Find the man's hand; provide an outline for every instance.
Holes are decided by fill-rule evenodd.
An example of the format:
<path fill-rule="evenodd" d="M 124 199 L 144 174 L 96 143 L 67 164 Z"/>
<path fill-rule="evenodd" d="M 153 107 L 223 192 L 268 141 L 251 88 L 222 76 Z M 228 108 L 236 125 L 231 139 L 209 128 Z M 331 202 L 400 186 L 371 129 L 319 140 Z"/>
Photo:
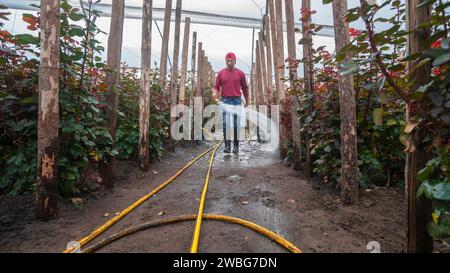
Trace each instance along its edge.
<path fill-rule="evenodd" d="M 248 100 L 246 97 L 244 103 L 244 107 L 245 109 L 248 105 Z"/>
<path fill-rule="evenodd" d="M 219 102 L 219 92 L 217 90 L 213 89 L 213 98 L 215 102 Z"/>

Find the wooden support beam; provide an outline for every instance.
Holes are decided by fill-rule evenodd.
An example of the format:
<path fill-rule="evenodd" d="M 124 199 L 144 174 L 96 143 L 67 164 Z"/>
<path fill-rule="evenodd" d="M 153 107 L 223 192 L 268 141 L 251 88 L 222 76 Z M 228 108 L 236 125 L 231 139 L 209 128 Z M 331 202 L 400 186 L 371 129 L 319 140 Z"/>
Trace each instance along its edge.
<path fill-rule="evenodd" d="M 199 42 L 198 45 L 197 65 L 197 74 L 196 76 L 197 82 L 194 96 L 197 97 L 201 96 L 201 81 L 202 73 L 200 73 L 201 69 L 202 55 L 202 42 Z"/>
<path fill-rule="evenodd" d="M 60 59 L 60 23 L 59 19 L 60 11 L 60 0 L 41 0 L 40 18 L 41 34 L 40 38 L 41 46 L 41 58 L 39 68 L 39 106 L 38 117 L 37 170 L 35 212 L 37 218 L 46 221 L 51 219 L 57 216 L 57 209 L 58 187 L 57 181 L 58 177 L 58 164 L 59 142 L 58 130 L 59 122 L 59 81 Z"/>
<path fill-rule="evenodd" d="M 357 163 L 357 139 L 355 93 L 353 86 L 353 77 L 350 75 L 340 75 L 338 78 L 341 128 L 341 170 L 340 185 L 344 204 L 352 204 L 358 201 Z M 350 43 L 349 30 L 349 26 L 345 18 L 348 8 L 346 0 L 332 2 L 334 25 L 336 36 L 335 35 L 336 52 L 340 52 L 346 46 Z M 342 63 L 348 63 L 352 60 L 350 54 L 346 53 Z M 339 72 L 344 71 L 339 64 Z"/>
<path fill-rule="evenodd" d="M 160 61 L 160 77 L 159 81 L 162 88 L 165 89 L 167 72 L 167 67 L 168 49 L 170 30 L 170 22 L 171 14 L 172 0 L 167 0 L 169 1 L 165 1 L 165 11 L 164 24 L 162 42 Z"/>
<path fill-rule="evenodd" d="M 202 49 L 201 51 L 198 72 L 200 76 L 200 82 L 199 80 L 200 88 L 200 96 L 204 97 L 205 78 L 205 73 L 204 75 L 205 67 L 205 50 Z"/>
<path fill-rule="evenodd" d="M 192 41 L 191 60 L 191 88 L 189 105 L 193 106 L 192 102 L 192 98 L 194 95 L 196 87 L 196 70 L 197 50 L 197 33 L 195 30 L 193 33 Z"/>
<path fill-rule="evenodd" d="M 174 45 L 173 54 L 172 63 L 173 61 L 172 67 L 170 87 L 171 101 L 171 107 L 176 107 L 177 103 L 178 87 L 177 89 L 178 71 L 179 56 L 180 40 L 180 34 L 181 16 L 182 0 L 177 0 L 176 4 L 175 15 L 175 22 Z M 168 145 L 168 151 L 173 152 L 175 151 L 175 142 L 170 135 Z M 176 121 L 176 117 L 170 117 L 170 129 Z"/>
<path fill-rule="evenodd" d="M 203 60 L 202 68 L 203 78 L 202 95 L 203 96 L 207 95 L 206 94 L 207 80 L 208 80 L 207 75 L 207 65 L 208 59 L 206 55 L 206 53 L 204 50 L 203 57 L 204 55 Z"/>
<path fill-rule="evenodd" d="M 408 206 L 407 246 L 407 252 L 431 253 L 433 249 L 433 240 L 427 231 L 427 224 L 431 221 L 432 207 L 432 202 L 425 196 L 417 197 L 417 192 L 421 183 L 417 179 L 417 173 L 426 166 L 426 163 L 430 156 L 425 150 L 423 142 L 424 129 L 420 128 L 417 134 L 417 139 L 415 144 L 416 150 L 406 154 L 405 171 L 405 183 Z M 426 43 L 432 31 L 428 28 L 418 27 L 431 20 L 431 5 L 426 5 L 420 8 L 416 8 L 426 0 L 406 0 L 408 41 L 407 52 L 408 57 L 413 54 L 424 52 Z M 431 68 L 429 63 L 416 70 L 413 76 L 415 83 L 411 88 L 409 92 L 414 92 L 417 88 L 430 82 Z M 408 71 L 414 71 L 414 67 L 418 64 L 412 61 L 408 65 Z M 407 119 L 415 114 L 408 106 L 407 113 Z"/>
<path fill-rule="evenodd" d="M 285 86 L 283 80 L 280 79 L 285 77 L 285 73 L 284 64 L 285 66 L 284 57 L 284 43 L 283 22 L 282 5 L 282 1 L 275 0 L 275 13 L 276 13 L 275 17 L 276 37 L 277 45 L 275 50 L 277 61 L 277 67 L 279 75 L 278 82 L 279 96 L 280 100 L 285 100 Z"/>
<path fill-rule="evenodd" d="M 249 98 L 249 102 L 250 104 L 254 104 L 254 99 L 255 85 L 254 80 L 255 82 L 255 63 L 252 63 L 252 66 L 250 74 L 250 87 Z M 252 50 L 253 52 L 253 49 Z"/>
<path fill-rule="evenodd" d="M 141 56 L 141 75 L 140 88 L 141 86 L 139 105 L 139 166 L 142 171 L 148 171 L 149 167 L 149 144 L 150 108 L 150 89 L 151 55 L 151 45 L 152 23 L 152 8 L 153 0 L 143 0 L 142 17 L 142 33 Z"/>
<path fill-rule="evenodd" d="M 106 84 L 107 86 L 106 91 L 107 97 L 106 99 L 108 107 L 105 108 L 107 119 L 106 127 L 111 135 L 114 149 L 115 145 L 116 121 L 116 114 L 118 102 L 117 94 L 114 88 L 119 83 L 120 77 L 120 66 L 123 35 L 124 13 L 124 0 L 113 0 L 112 5 L 112 12 L 109 36 L 108 39 L 107 60 L 106 69 L 107 73 L 106 78 Z M 111 189 L 114 187 L 114 178 L 116 170 L 115 156 L 106 155 L 106 162 L 100 160 L 99 167 L 99 171 L 102 178 L 102 182 L 105 187 Z"/>
<path fill-rule="evenodd" d="M 259 43 L 259 48 L 261 64 L 262 82 L 262 86 L 261 93 L 262 97 L 260 103 L 263 104 L 267 104 L 267 87 L 268 89 L 267 82 L 267 69 L 265 51 L 266 53 L 264 46 L 263 32 L 261 30 L 259 33 L 258 31 Z"/>
<path fill-rule="evenodd" d="M 287 156 L 286 141 L 292 138 L 292 134 L 290 126 L 291 113 L 288 101 L 285 94 L 285 86 L 284 81 L 280 79 L 285 77 L 285 72 L 284 65 L 285 67 L 284 56 L 284 43 L 283 22 L 282 1 L 275 1 L 275 17 L 276 33 L 277 41 L 276 52 L 278 75 L 278 88 L 279 94 L 280 116 L 280 156 L 283 160 Z"/>
<path fill-rule="evenodd" d="M 272 56 L 271 34 L 270 29 L 270 19 L 268 15 L 266 15 L 265 17 L 264 15 L 265 29 L 265 43 L 266 47 L 267 65 L 267 104 L 269 105 L 272 103 L 273 99 L 273 72 L 272 67 L 273 69 Z"/>
<path fill-rule="evenodd" d="M 259 40 L 256 40 L 255 46 L 256 56 L 256 78 L 255 97 L 255 103 L 256 107 L 259 107 L 261 99 L 262 81 L 261 61 L 260 52 Z"/>
<path fill-rule="evenodd" d="M 285 0 L 286 23 L 287 27 L 287 38 L 289 66 L 289 71 L 290 85 L 291 91 L 298 92 L 300 88 L 298 84 L 297 64 L 295 34 L 295 30 L 294 13 L 292 0 Z M 301 170 L 301 141 L 300 124 L 298 110 L 299 106 L 298 95 L 291 95 L 291 113 L 292 117 L 291 121 L 292 125 L 293 159 L 293 166 L 295 170 Z"/>
<path fill-rule="evenodd" d="M 183 41 L 182 56 L 182 62 L 181 73 L 180 84 L 179 103 L 181 104 L 185 104 L 185 100 L 186 78 L 187 70 L 188 48 L 189 44 L 190 28 L 190 18 L 188 17 L 186 18 L 185 19 L 185 24 Z M 195 62 L 194 65 L 195 67 Z"/>
<path fill-rule="evenodd" d="M 273 64 L 274 78 L 274 82 L 276 94 L 277 95 L 272 97 L 274 97 L 274 99 L 273 103 L 278 103 L 277 100 L 280 96 L 281 91 L 280 88 L 280 73 L 278 67 L 283 64 L 278 63 L 279 60 L 278 55 L 278 49 L 277 32 L 277 28 L 275 19 L 276 17 L 274 4 L 273 0 L 267 0 L 269 7 L 269 18 L 270 24 L 271 40 L 271 44 Z"/>
<path fill-rule="evenodd" d="M 303 12 L 303 16 L 305 16 L 301 18 L 302 22 L 302 33 L 303 39 L 308 42 L 303 44 L 304 74 L 304 88 L 305 92 L 310 92 L 314 95 L 314 84 L 313 65 L 312 42 L 312 35 L 310 31 L 310 27 L 312 22 L 311 13 L 307 12 Z M 305 131 L 305 146 L 306 156 L 305 173 L 308 178 L 312 176 L 312 160 L 310 140 L 310 130 L 309 125 Z M 307 10 L 311 10 L 311 5 L 310 0 L 302 0 L 302 9 Z M 310 107 L 314 107 L 313 105 Z"/>
<path fill-rule="evenodd" d="M 175 24 L 174 43 L 173 56 L 172 60 L 171 91 L 171 101 L 172 105 L 176 105 L 177 101 L 178 89 L 177 91 L 178 70 L 179 59 L 180 41 L 180 36 L 181 18 L 182 0 L 177 0 L 176 4 L 175 15 Z"/>

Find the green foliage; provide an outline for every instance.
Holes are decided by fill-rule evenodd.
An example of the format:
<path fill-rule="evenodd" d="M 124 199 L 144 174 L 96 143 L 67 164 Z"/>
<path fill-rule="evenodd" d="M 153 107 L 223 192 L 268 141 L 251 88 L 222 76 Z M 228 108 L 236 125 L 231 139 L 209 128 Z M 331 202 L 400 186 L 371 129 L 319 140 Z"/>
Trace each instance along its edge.
<path fill-rule="evenodd" d="M 114 155 L 121 159 L 135 158 L 137 154 L 139 128 L 138 115 L 139 80 L 136 76 L 136 71 L 124 73 L 121 84 L 117 89 L 120 98 L 116 139 L 116 149 L 112 149 L 112 137 L 105 128 L 106 117 L 104 109 L 106 104 L 105 94 L 106 88 L 105 79 L 106 73 L 103 69 L 105 62 L 100 57 L 104 49 L 95 38 L 102 31 L 95 25 L 95 18 L 99 15 L 97 11 L 91 9 L 92 1 L 83 4 L 83 11 L 73 7 L 65 0 L 61 4 L 62 12 L 60 17 L 61 49 L 60 94 L 60 148 L 58 164 L 59 192 L 64 195 L 76 194 L 82 191 L 94 190 L 101 186 L 101 179 L 97 170 L 99 162 L 105 159 L 105 155 Z M 0 21 L 0 42 L 2 49 L 0 56 L 0 135 L 0 193 L 18 194 L 25 191 L 34 191 L 36 171 L 37 137 L 38 67 L 39 33 L 13 35 L 4 30 Z M 167 118 L 165 109 L 157 109 L 165 103 L 154 75 L 152 88 L 155 92 L 151 105 L 150 150 L 152 158 L 160 158 L 162 151 L 162 139 L 167 136 Z M 39 18 L 31 14 L 24 14 L 23 18 L 30 30 L 39 31 Z M 7 20 L 5 15 L 0 20 Z"/>
<path fill-rule="evenodd" d="M 130 69 L 124 64 L 121 83 L 121 92 L 119 98 L 119 104 L 118 108 L 119 112 L 118 121 L 119 125 L 116 134 L 116 147 L 119 159 L 137 159 L 138 155 L 139 127 L 139 105 L 140 85 L 136 69 Z M 169 102 L 168 97 L 164 95 L 158 83 L 159 74 L 153 70 L 151 73 L 151 86 L 152 94 L 150 109 L 150 126 L 149 131 L 150 141 L 149 146 L 151 159 L 160 159 L 163 151 L 163 140 L 168 138 Z"/>
<path fill-rule="evenodd" d="M 369 92 L 368 98 L 365 102 L 367 109 L 366 114 L 373 110 L 373 125 L 367 119 L 363 125 L 370 133 L 358 130 L 358 139 L 367 147 L 367 137 L 373 138 L 375 142 L 383 145 L 374 147 L 377 151 L 370 154 L 361 151 L 359 146 L 360 160 L 366 160 L 372 166 L 378 166 L 383 161 L 392 167 L 403 157 L 396 153 L 396 157 L 385 157 L 376 159 L 378 154 L 388 155 L 398 144 L 391 136 L 398 136 L 405 147 L 405 152 L 412 152 L 422 148 L 431 158 L 424 169 L 420 170 L 416 177 L 422 182 L 417 195 L 424 195 L 433 201 L 433 220 L 428 227 L 429 234 L 437 238 L 445 238 L 450 236 L 450 182 L 448 154 L 449 153 L 450 137 L 450 40 L 448 36 L 450 25 L 449 2 L 436 0 L 425 1 L 416 9 L 431 8 L 431 19 L 417 27 L 425 32 L 431 29 L 431 34 L 425 43 L 425 51 L 401 58 L 400 53 L 406 49 L 407 32 L 405 30 L 405 4 L 401 1 L 384 0 L 383 3 L 350 9 L 347 16 L 348 22 L 363 19 L 370 27 L 362 31 L 351 29 L 352 41 L 343 51 L 338 53 L 337 61 L 341 61 L 345 51 L 353 56 L 351 63 L 341 64 L 343 75 L 354 75 L 357 88 L 362 85 L 362 89 L 357 89 L 357 100 L 366 97 L 365 93 Z M 421 73 L 429 73 L 430 81 L 424 85 L 416 86 L 415 72 Z M 389 7 L 396 12 L 392 18 L 378 17 L 377 12 L 384 7 Z M 376 32 L 371 38 L 369 30 L 373 31 L 377 22 L 389 23 L 387 30 Z M 399 122 L 407 107 L 409 114 L 408 122 Z M 378 52 L 374 53 L 368 38 L 373 40 Z M 416 63 L 412 69 L 406 70 L 407 62 Z M 365 117 L 358 112 L 358 126 Z M 375 56 L 381 56 L 381 63 Z M 384 65 L 387 71 L 380 71 Z"/>

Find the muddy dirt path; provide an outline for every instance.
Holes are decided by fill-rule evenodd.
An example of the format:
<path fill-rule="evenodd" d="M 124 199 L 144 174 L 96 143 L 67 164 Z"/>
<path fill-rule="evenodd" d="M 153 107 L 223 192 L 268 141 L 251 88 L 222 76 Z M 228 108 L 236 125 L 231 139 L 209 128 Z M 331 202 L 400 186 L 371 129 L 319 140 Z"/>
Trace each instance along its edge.
<path fill-rule="evenodd" d="M 366 248 L 368 241 L 379 241 L 382 252 L 403 252 L 405 248 L 406 208 L 402 190 L 398 189 L 376 188 L 360 191 L 360 204 L 351 207 L 343 206 L 335 189 L 328 185 L 305 181 L 300 173 L 293 170 L 279 159 L 276 153 L 260 151 L 259 144 L 244 142 L 239 155 L 223 154 L 223 145 L 219 150 L 215 160 L 204 212 L 221 214 L 237 217 L 251 221 L 278 233 L 306 252 L 369 252 Z M 141 173 L 135 162 L 120 162 L 116 189 L 112 192 L 103 191 L 81 196 L 86 203 L 79 209 L 68 199 L 61 199 L 59 205 L 59 218 L 46 223 L 35 220 L 33 213 L 33 195 L 16 197 L 0 196 L 0 252 L 61 252 L 69 241 L 79 239 L 173 175 L 182 166 L 207 148 L 207 143 L 197 146 L 177 147 L 177 151 L 152 164 L 148 173 Z M 99 237 L 101 238 L 130 226 L 161 218 L 197 212 L 208 164 L 209 155 L 200 160 L 168 186 Z M 251 230 L 233 224 L 213 221 L 203 221 L 199 252 L 287 252 L 282 247 Z M 188 252 L 195 223 L 191 221 L 153 228 L 122 239 L 103 248 L 98 252 Z"/>

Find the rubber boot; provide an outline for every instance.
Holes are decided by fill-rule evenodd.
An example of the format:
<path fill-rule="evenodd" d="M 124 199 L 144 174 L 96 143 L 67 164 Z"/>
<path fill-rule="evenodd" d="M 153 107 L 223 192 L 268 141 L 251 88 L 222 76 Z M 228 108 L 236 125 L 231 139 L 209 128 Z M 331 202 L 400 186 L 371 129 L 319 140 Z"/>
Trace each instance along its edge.
<path fill-rule="evenodd" d="M 239 153 L 239 142 L 238 140 L 234 140 L 234 144 L 233 153 Z"/>
<path fill-rule="evenodd" d="M 230 153 L 231 151 L 231 140 L 226 140 L 225 143 L 225 147 L 224 152 L 226 153 Z"/>

